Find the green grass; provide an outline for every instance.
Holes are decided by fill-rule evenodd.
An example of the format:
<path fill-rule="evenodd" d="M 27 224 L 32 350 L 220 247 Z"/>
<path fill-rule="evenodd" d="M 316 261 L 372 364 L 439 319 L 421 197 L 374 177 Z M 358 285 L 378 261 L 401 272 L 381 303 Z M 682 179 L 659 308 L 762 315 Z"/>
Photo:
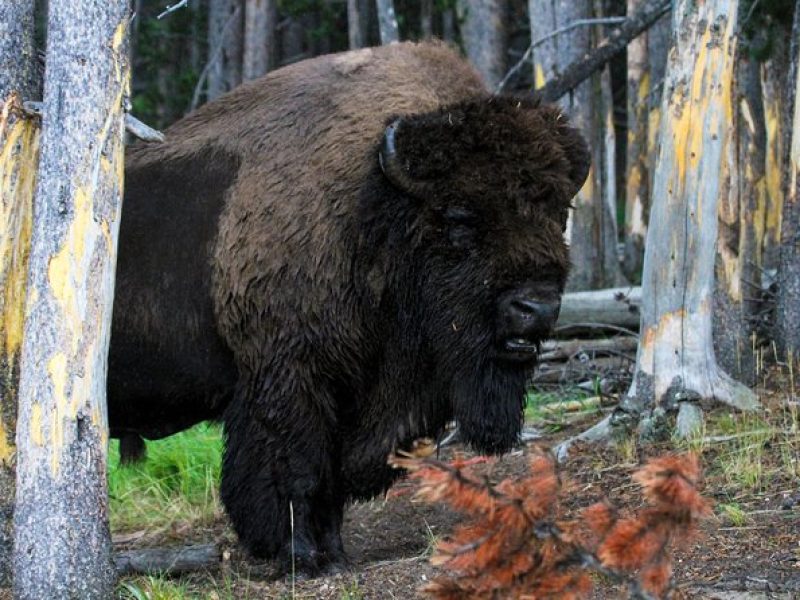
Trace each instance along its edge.
<path fill-rule="evenodd" d="M 525 411 L 525 420 L 552 433 L 559 431 L 571 421 L 599 413 L 598 408 L 597 398 L 591 398 L 587 392 L 578 388 L 572 388 L 558 392 L 543 392 L 529 391 L 526 396 Z"/>
<path fill-rule="evenodd" d="M 119 462 L 118 441 L 112 441 L 110 449 L 109 470 L 110 522 L 113 531 L 126 531 L 157 528 L 181 521 L 205 523 L 213 520 L 220 510 L 218 494 L 222 451 L 222 434 L 219 425 L 201 424 L 189 430 L 161 440 L 147 442 L 147 457 L 142 463 L 131 466 L 121 466 Z"/>

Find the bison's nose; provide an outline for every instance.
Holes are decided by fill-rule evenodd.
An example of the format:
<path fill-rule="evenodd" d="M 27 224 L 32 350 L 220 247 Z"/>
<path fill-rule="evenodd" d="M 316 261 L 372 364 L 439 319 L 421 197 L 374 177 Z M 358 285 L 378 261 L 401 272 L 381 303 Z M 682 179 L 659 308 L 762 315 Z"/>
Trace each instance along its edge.
<path fill-rule="evenodd" d="M 505 316 L 504 320 L 509 333 L 516 333 L 523 337 L 532 335 L 537 336 L 542 336 L 547 334 L 554 324 L 558 316 L 560 308 L 560 302 L 550 302 L 533 299 L 522 296 L 512 295 L 504 300 L 501 310 Z"/>
<path fill-rule="evenodd" d="M 499 306 L 498 322 L 498 336 L 502 352 L 521 356 L 526 355 L 535 355 L 540 341 L 547 336 L 558 318 L 561 302 L 557 299 L 542 299 L 523 292 L 512 292 L 501 299 Z"/>

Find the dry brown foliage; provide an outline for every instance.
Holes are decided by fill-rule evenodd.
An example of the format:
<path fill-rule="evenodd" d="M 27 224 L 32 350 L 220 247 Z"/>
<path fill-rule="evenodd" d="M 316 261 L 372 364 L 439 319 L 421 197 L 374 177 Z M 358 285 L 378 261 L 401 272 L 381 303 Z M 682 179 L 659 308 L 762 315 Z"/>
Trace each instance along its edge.
<path fill-rule="evenodd" d="M 588 598 L 592 589 L 592 573 L 600 573 L 628 590 L 630 597 L 642 599 L 666 598 L 671 586 L 671 564 L 669 550 L 673 543 L 691 536 L 699 519 L 710 514 L 711 505 L 697 490 L 701 471 L 697 457 L 691 454 L 660 457 L 649 461 L 632 476 L 640 486 L 648 506 L 635 514 L 621 515 L 607 502 L 599 502 L 583 509 L 569 519 L 564 516 L 558 500 L 565 487 L 558 475 L 554 458 L 548 453 L 538 450 L 531 455 L 529 475 L 517 480 L 507 479 L 496 485 L 474 474 L 468 461 L 458 459 L 448 464 L 428 457 L 394 456 L 391 461 L 393 465 L 407 469 L 419 483 L 417 496 L 430 502 L 445 502 L 468 517 L 447 539 L 439 541 L 430 562 L 443 568 L 443 573 L 423 590 L 436 600 L 497 599 L 539 600 L 559 598 L 565 600 Z"/>

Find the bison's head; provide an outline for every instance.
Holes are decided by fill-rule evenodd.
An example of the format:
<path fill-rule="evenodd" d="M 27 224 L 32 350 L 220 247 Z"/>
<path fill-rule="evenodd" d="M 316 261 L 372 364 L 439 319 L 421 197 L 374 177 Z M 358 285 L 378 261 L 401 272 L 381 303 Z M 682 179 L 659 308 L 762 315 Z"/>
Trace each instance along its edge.
<path fill-rule="evenodd" d="M 413 353 L 418 375 L 433 378 L 431 396 L 447 397 L 466 440 L 482 451 L 497 452 L 507 450 L 517 438 L 521 424 L 525 386 L 542 341 L 555 323 L 569 266 L 568 249 L 563 238 L 570 202 L 587 177 L 590 159 L 584 140 L 556 108 L 541 106 L 529 99 L 481 98 L 427 114 L 395 117 L 387 125 L 379 152 L 383 181 L 379 194 L 370 194 L 374 224 L 383 220 L 381 245 L 389 257 L 383 303 L 397 315 L 395 322 L 402 331 L 401 342 Z"/>

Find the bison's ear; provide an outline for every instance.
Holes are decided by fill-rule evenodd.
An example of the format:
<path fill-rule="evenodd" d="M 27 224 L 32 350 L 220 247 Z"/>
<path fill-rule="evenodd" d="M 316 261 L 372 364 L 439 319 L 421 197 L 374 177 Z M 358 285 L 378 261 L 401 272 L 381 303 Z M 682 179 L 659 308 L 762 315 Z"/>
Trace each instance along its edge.
<path fill-rule="evenodd" d="M 388 124 L 385 130 L 379 152 L 380 165 L 384 173 L 393 185 L 419 198 L 430 198 L 434 193 L 435 184 L 440 182 L 450 172 L 463 143 L 458 137 L 462 130 L 463 115 L 459 112 L 454 111 L 446 114 L 432 114 L 397 118 Z"/>
<path fill-rule="evenodd" d="M 577 194 L 584 184 L 588 176 L 591 165 L 591 155 L 587 144 L 579 130 L 567 124 L 567 118 L 559 114 L 557 118 L 558 124 L 558 138 L 566 156 L 570 163 L 569 177 L 574 186 L 570 191 L 570 198 Z"/>

